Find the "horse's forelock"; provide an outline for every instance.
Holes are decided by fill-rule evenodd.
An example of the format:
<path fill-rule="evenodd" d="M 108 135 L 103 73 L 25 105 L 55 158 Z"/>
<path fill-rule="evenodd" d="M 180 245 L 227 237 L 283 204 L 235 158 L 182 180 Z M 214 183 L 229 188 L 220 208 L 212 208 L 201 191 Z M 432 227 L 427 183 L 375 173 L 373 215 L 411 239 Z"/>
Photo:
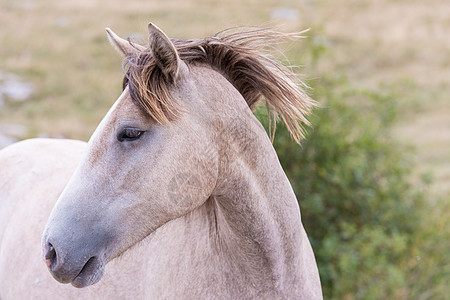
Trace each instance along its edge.
<path fill-rule="evenodd" d="M 160 124 L 165 124 L 175 119 L 179 111 L 177 103 L 170 97 L 169 89 L 171 82 L 168 82 L 161 69 L 158 68 L 150 52 L 142 51 L 135 54 L 127 58 L 127 67 L 126 74 L 123 81 L 123 89 L 128 85 L 131 97 L 136 104 L 142 109 L 155 121 Z"/>

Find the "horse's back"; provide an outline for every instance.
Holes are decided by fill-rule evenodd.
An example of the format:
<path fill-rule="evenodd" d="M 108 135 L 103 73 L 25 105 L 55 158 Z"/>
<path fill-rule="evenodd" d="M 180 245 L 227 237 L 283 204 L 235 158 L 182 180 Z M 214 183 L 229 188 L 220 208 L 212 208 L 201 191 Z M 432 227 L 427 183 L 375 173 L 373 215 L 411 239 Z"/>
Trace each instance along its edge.
<path fill-rule="evenodd" d="M 1 300 L 11 299 L 30 299 L 35 298 L 34 292 L 40 287 L 45 288 L 47 280 L 53 280 L 40 257 L 40 238 L 52 208 L 74 171 L 84 151 L 86 143 L 72 140 L 34 139 L 14 144 L 0 151 L 0 292 Z"/>
<path fill-rule="evenodd" d="M 80 141 L 68 140 L 44 139 L 30 139 L 12 145 L 0 151 L 0 164 L 1 168 L 0 185 L 0 246 L 2 243 L 2 237 L 7 224 L 13 213 L 16 209 L 20 210 L 20 206 L 25 204 L 30 205 L 33 203 L 41 205 L 49 205 L 53 206 L 55 199 L 53 194 L 60 192 L 67 182 L 74 170 L 80 159 L 85 147 L 85 143 Z M 38 196 L 48 194 L 48 197 L 40 197 Z"/>

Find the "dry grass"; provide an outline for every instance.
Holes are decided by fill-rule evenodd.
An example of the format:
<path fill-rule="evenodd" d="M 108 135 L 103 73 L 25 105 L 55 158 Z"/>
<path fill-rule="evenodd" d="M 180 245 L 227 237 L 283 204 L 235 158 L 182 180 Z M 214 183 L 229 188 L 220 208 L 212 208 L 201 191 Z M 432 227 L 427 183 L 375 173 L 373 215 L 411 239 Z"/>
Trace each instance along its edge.
<path fill-rule="evenodd" d="M 397 94 L 401 109 L 400 121 L 394 131 L 395 137 L 416 147 L 417 175 L 428 174 L 434 179 L 430 188 L 430 201 L 447 200 L 450 193 L 450 101 L 448 94 L 450 86 L 450 2 L 446 0 L 297 0 L 239 0 L 217 1 L 211 0 L 155 1 L 82 0 L 76 1 L 42 0 L 0 0 L 0 70 L 17 74 L 35 86 L 35 92 L 29 100 L 23 103 L 7 103 L 0 107 L 0 132 L 8 124 L 23 124 L 29 131 L 19 138 L 40 136 L 65 137 L 87 140 L 103 116 L 121 91 L 122 70 L 120 58 L 109 45 L 104 32 L 104 27 L 110 27 L 123 37 L 129 36 L 145 42 L 147 22 L 152 21 L 173 38 L 191 38 L 208 36 L 224 28 L 239 25 L 282 24 L 286 30 L 300 30 L 311 27 L 309 45 L 326 49 L 314 63 L 306 61 L 303 71 L 312 80 L 326 74 L 344 75 L 353 87 L 377 89 L 381 86 L 403 86 Z M 271 10 L 280 6 L 297 9 L 299 18 L 295 20 L 270 21 Z M 295 51 L 302 48 L 294 46 L 289 53 L 289 58 L 298 64 L 311 58 Z M 445 217 L 436 215 L 440 221 Z"/>
<path fill-rule="evenodd" d="M 343 6 L 338 5 L 343 1 L 335 1 L 335 7 L 327 6 L 327 11 L 323 14 L 329 14 L 329 18 L 324 19 L 325 30 L 328 36 L 335 40 L 339 48 L 335 48 L 337 54 L 335 62 L 338 66 L 347 66 L 351 67 L 348 71 L 364 81 L 389 81 L 404 77 L 410 77 L 422 84 L 430 86 L 436 86 L 443 83 L 447 84 L 450 73 L 449 65 L 450 43 L 448 36 L 450 5 L 447 1 L 438 0 L 426 1 L 382 1 L 346 1 L 354 3 Z M 335 22 L 325 22 L 330 18 Z M 346 49 L 351 51 L 338 51 Z"/>
<path fill-rule="evenodd" d="M 98 1 L 32 1 L 0 0 L 0 17 L 2 21 L 0 55 L 1 59 L 0 70 L 16 73 L 35 85 L 36 90 L 30 101 L 20 105 L 14 104 L 0 107 L 0 124 L 21 123 L 28 127 L 27 137 L 45 135 L 87 139 L 101 118 L 120 92 L 121 71 L 119 57 L 110 49 L 103 30 L 108 26 L 124 36 L 131 36 L 145 42 L 146 24 L 150 20 L 165 30 L 170 37 L 187 38 L 208 36 L 223 28 L 238 25 L 268 24 L 272 9 L 282 6 L 296 9 L 299 13 L 298 20 L 271 21 L 271 24 L 287 24 L 286 29 L 313 28 L 312 36 L 331 49 L 319 61 L 313 70 L 305 70 L 312 78 L 334 72 L 346 75 L 355 86 L 377 88 L 380 84 L 410 81 L 421 91 L 422 97 L 415 97 L 415 110 L 407 110 L 396 132 L 400 138 L 417 146 L 421 171 L 433 172 L 438 181 L 437 189 L 441 195 L 449 191 L 450 161 L 446 149 L 450 149 L 450 102 L 446 92 L 449 88 L 450 68 L 450 40 L 448 36 L 450 5 L 447 0 L 390 0 L 282 1 L 233 0 L 220 2 L 209 0 L 159 1 Z M 407 104 L 410 98 L 399 99 Z"/>

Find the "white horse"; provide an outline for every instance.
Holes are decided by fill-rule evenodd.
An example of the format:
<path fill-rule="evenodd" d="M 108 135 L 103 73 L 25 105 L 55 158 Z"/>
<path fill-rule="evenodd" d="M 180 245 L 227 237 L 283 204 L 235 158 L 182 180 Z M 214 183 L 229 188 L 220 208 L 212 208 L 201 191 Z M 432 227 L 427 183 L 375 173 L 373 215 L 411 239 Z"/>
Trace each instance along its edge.
<path fill-rule="evenodd" d="M 297 141 L 301 136 L 301 125 L 314 103 L 304 93 L 291 72 L 258 51 L 258 46 L 291 36 L 258 29 L 197 40 L 170 40 L 160 29 L 149 23 L 149 48 L 123 40 L 107 28 L 110 41 L 128 63 L 123 92 L 98 127 L 88 143 L 66 140 L 37 139 L 17 143 L 0 151 L 0 299 L 302 299 L 322 299 L 321 286 L 313 253 L 302 223 L 296 198 L 268 136 L 251 111 L 264 97 L 271 116 L 279 114 Z"/>

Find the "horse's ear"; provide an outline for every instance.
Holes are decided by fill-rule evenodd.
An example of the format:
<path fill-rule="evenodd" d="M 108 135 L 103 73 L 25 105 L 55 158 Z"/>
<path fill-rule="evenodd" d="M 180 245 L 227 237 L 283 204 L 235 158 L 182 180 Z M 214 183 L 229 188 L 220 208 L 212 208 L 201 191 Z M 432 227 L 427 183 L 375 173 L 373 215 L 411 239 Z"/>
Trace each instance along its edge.
<path fill-rule="evenodd" d="M 130 56 L 140 51 L 144 51 L 145 47 L 142 46 L 137 44 L 132 43 L 129 41 L 121 38 L 116 34 L 109 28 L 106 28 L 107 35 L 109 40 L 111 44 L 115 49 L 121 56 L 126 57 Z"/>
<path fill-rule="evenodd" d="M 174 45 L 166 35 L 163 31 L 160 30 L 157 26 L 150 22 L 148 26 L 149 34 L 149 41 L 150 49 L 157 65 L 161 70 L 165 76 L 167 80 L 174 82 L 177 78 L 179 74 L 180 67 L 182 63 L 180 59 L 177 51 Z"/>

